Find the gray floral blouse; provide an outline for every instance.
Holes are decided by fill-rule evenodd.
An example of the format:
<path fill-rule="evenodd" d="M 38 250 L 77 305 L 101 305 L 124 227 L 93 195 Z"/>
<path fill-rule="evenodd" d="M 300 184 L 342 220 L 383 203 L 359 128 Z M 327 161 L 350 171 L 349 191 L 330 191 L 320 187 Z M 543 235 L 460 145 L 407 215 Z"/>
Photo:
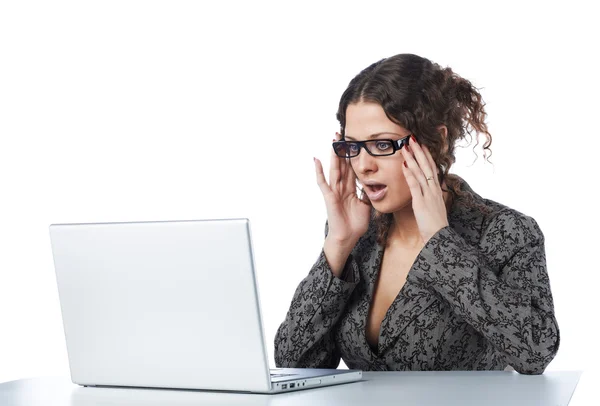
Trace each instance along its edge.
<path fill-rule="evenodd" d="M 316 368 L 337 368 L 341 358 L 350 369 L 380 370 L 501 370 L 510 367 L 523 374 L 541 374 L 557 353 L 560 340 L 546 265 L 543 233 L 534 219 L 499 203 L 479 197 L 460 176 L 461 189 L 471 192 L 477 202 L 488 208 L 488 212 L 467 207 L 461 197 L 457 196 L 448 214 L 449 226 L 442 228 L 425 244 L 411 267 L 406 281 L 383 319 L 377 348 L 372 350 L 366 339 L 366 322 L 377 276 L 382 262 L 384 247 L 377 243 L 373 222 L 354 248 L 339 279 L 334 276 L 322 251 L 313 267 L 297 287 L 288 312 L 275 337 L 275 362 L 277 367 Z"/>

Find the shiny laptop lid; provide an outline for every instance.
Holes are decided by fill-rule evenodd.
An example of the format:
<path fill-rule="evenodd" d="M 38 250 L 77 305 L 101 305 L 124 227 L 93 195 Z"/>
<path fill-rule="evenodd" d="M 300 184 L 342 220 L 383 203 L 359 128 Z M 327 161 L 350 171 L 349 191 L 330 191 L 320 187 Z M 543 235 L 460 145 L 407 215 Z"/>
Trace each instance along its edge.
<path fill-rule="evenodd" d="M 270 391 L 269 369 L 256 282 L 249 224 L 247 219 L 79 224 L 54 224 L 49 227 L 72 380 L 76 384 L 255 391 Z"/>

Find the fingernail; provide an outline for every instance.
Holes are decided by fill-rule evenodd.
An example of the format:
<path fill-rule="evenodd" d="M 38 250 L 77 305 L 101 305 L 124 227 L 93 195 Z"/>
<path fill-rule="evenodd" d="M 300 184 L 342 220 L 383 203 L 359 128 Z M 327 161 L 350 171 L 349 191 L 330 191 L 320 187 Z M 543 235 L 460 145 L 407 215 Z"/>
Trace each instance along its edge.
<path fill-rule="evenodd" d="M 418 143 L 415 137 L 413 136 L 415 135 L 411 135 L 411 139 L 413 142 L 418 144 Z"/>
<path fill-rule="evenodd" d="M 403 162 L 403 163 L 406 168 L 408 168 L 406 161 Z"/>

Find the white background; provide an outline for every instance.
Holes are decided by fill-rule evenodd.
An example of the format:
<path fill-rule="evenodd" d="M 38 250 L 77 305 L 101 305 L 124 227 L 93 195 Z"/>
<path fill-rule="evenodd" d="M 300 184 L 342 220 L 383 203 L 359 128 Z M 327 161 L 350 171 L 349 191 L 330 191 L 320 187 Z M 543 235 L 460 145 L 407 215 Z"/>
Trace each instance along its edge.
<path fill-rule="evenodd" d="M 597 39 L 600 34 L 590 2 L 514 2 L 493 6 L 479 2 L 367 2 L 289 3 L 239 2 L 235 3 L 152 1 L 53 2 L 3 1 L 0 8 L 0 382 L 32 376 L 69 374 L 48 231 L 50 223 L 249 217 L 251 221 L 267 343 L 273 366 L 273 337 L 286 312 L 295 289 L 315 261 L 323 241 L 325 207 L 314 177 L 313 155 L 321 159 L 328 170 L 331 138 L 339 128 L 335 115 L 340 96 L 351 79 L 370 63 L 398 53 L 415 53 L 452 69 L 479 88 L 486 102 L 494 166 L 484 162 L 479 145 L 476 158 L 470 147 L 458 150 L 457 163 L 451 171 L 462 176 L 476 192 L 536 218 L 545 235 L 548 268 L 561 335 L 561 348 L 548 370 L 590 369 L 600 361 L 597 351 L 598 271 L 597 165 L 599 92 Z"/>

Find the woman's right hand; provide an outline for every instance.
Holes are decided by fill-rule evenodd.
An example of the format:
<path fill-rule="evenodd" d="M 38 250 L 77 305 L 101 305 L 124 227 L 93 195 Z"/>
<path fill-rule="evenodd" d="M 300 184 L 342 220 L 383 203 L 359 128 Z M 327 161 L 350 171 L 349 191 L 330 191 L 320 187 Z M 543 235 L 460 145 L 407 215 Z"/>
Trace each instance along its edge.
<path fill-rule="evenodd" d="M 315 163 L 317 182 L 325 201 L 328 219 L 328 231 L 327 238 L 345 247 L 353 247 L 362 235 L 367 231 L 370 219 L 371 203 L 366 195 L 362 201 L 356 193 L 356 176 L 348 159 L 341 158 L 336 155 L 332 147 L 329 185 L 325 179 L 321 162 L 315 158 Z M 334 141 L 341 140 L 341 135 L 336 133 Z"/>

